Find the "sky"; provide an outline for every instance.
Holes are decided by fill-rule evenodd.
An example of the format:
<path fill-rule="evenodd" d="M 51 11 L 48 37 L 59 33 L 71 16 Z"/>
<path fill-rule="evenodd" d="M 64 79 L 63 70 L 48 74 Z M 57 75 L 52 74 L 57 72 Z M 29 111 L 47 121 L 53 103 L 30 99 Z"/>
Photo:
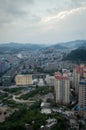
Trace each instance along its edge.
<path fill-rule="evenodd" d="M 84 40 L 86 39 L 86 0 L 0 0 L 0 43 L 14 42 L 23 43 L 30 43 L 47 44 L 51 44 L 60 42 L 64 42 L 68 41 L 81 39 Z"/>

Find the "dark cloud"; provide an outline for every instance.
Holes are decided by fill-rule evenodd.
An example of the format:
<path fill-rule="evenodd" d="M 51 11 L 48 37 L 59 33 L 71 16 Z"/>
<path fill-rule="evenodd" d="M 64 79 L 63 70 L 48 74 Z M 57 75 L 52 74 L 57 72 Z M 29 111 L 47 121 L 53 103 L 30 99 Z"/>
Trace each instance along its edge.
<path fill-rule="evenodd" d="M 34 0 L 0 0 L 0 10 L 7 13 L 15 15 L 19 15 L 17 14 L 21 15 L 26 13 L 25 12 L 23 9 L 24 7 L 28 5 L 28 6 L 34 4 Z"/>
<path fill-rule="evenodd" d="M 30 13 L 29 8 L 28 11 L 25 11 L 24 9 L 27 5 L 28 7 L 34 4 L 34 0 L 0 0 L 0 26 L 2 26 L 2 24 L 6 24 L 7 22 L 7 24 L 12 22 L 14 19 L 26 17 L 25 16 Z"/>
<path fill-rule="evenodd" d="M 27 14 L 24 10 L 17 8 L 13 7 L 15 8 L 11 7 L 7 9 L 6 12 L 8 15 L 13 15 L 14 17 L 18 17 L 25 16 Z M 28 12 L 29 14 L 29 11 Z"/>
<path fill-rule="evenodd" d="M 15 12 L 21 10 L 22 10 L 23 7 L 27 5 L 29 6 L 30 5 L 34 4 L 34 1 L 32 0 L 0 0 L 0 10 L 9 11 L 7 12 L 12 11 L 14 12 L 15 9 Z"/>

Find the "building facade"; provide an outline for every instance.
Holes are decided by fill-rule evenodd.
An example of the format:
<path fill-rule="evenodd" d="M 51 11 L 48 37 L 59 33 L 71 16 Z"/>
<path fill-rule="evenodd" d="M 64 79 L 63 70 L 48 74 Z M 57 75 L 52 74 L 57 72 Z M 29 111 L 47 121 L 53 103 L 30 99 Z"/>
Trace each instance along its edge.
<path fill-rule="evenodd" d="M 46 75 L 46 79 L 44 80 L 46 80 L 46 84 L 49 86 L 54 86 L 54 76 Z"/>
<path fill-rule="evenodd" d="M 86 66 L 85 65 L 82 65 L 74 67 L 73 72 L 73 83 L 75 90 L 76 95 L 80 94 L 79 93 L 79 84 L 80 80 L 84 77 L 86 78 Z"/>
<path fill-rule="evenodd" d="M 79 103 L 78 101 L 79 107 L 79 111 L 80 115 L 86 118 L 86 79 L 82 79 L 79 84 Z"/>
<path fill-rule="evenodd" d="M 23 85 L 32 85 L 32 75 L 17 75 L 15 78 L 16 85 L 20 85 L 18 86 Z"/>
<path fill-rule="evenodd" d="M 74 67 L 73 72 L 73 87 L 75 88 L 75 92 L 77 96 L 78 95 L 79 89 L 80 75 L 80 68 L 78 67 Z"/>
<path fill-rule="evenodd" d="M 64 76 L 58 74 L 58 73 L 59 72 L 55 73 L 55 78 L 54 85 L 55 95 L 55 99 L 57 103 L 64 104 L 65 105 L 70 103 L 70 82 L 68 77 L 64 77 Z"/>

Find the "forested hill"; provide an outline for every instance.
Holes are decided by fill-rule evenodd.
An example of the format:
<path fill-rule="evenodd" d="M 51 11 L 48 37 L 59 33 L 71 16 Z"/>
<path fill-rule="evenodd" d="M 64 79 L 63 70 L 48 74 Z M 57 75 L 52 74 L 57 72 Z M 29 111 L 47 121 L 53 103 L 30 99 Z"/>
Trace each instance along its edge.
<path fill-rule="evenodd" d="M 81 49 L 77 49 L 72 51 L 64 58 L 65 60 L 78 61 L 86 61 L 86 49 L 79 48 Z"/>

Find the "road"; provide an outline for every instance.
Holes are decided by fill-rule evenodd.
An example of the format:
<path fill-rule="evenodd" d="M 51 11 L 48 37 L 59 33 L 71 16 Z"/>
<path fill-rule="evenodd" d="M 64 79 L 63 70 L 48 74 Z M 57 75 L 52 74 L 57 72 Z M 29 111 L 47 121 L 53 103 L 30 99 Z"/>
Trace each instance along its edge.
<path fill-rule="evenodd" d="M 12 98 L 15 102 L 22 103 L 34 103 L 36 101 L 28 100 L 18 99 L 16 99 L 20 97 L 20 95 L 13 95 L 13 98 Z"/>

